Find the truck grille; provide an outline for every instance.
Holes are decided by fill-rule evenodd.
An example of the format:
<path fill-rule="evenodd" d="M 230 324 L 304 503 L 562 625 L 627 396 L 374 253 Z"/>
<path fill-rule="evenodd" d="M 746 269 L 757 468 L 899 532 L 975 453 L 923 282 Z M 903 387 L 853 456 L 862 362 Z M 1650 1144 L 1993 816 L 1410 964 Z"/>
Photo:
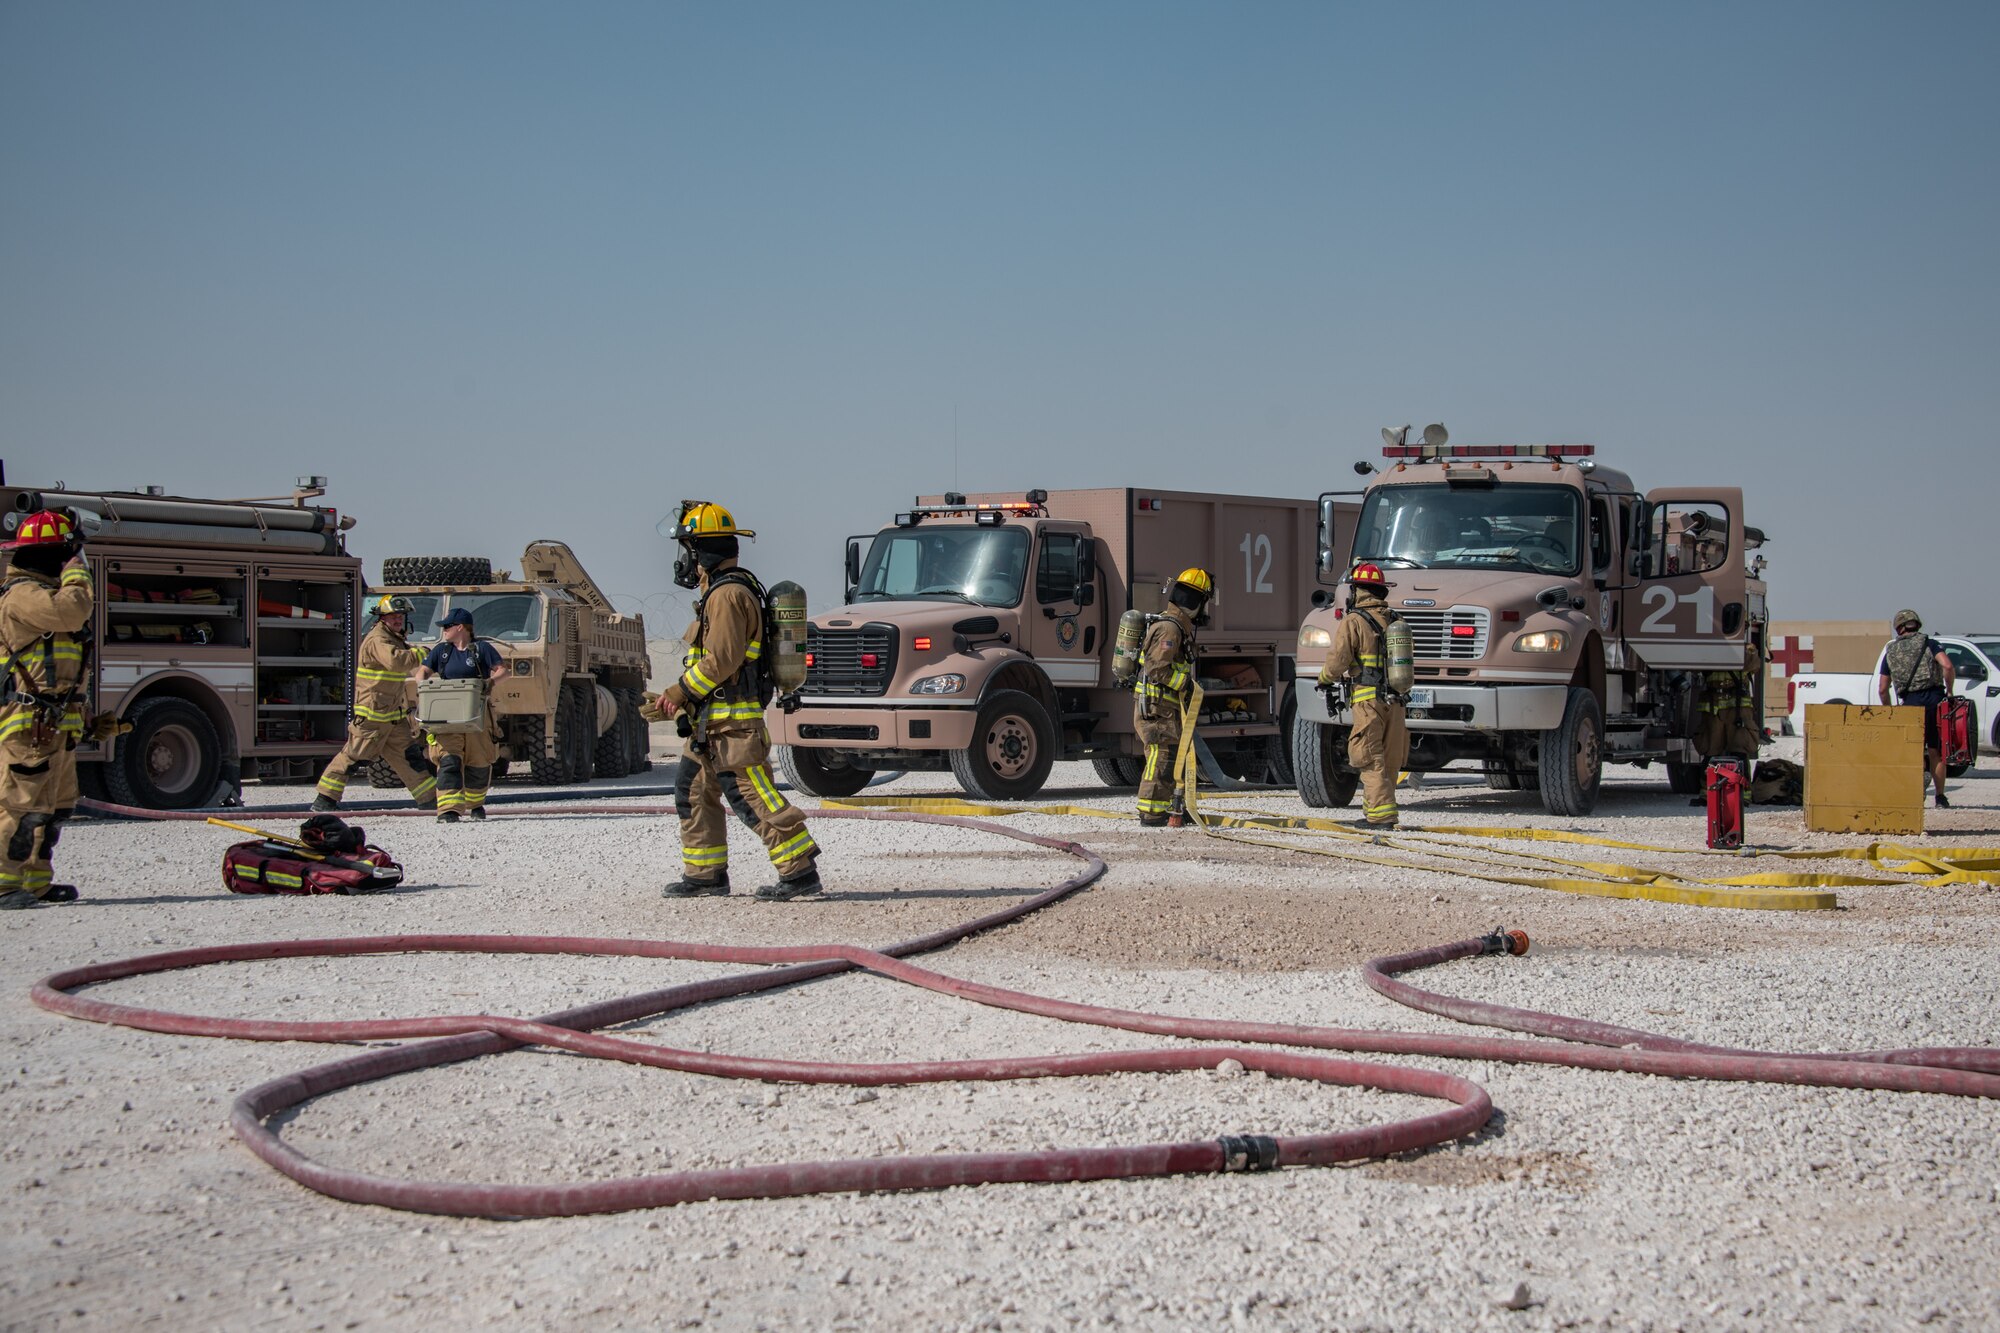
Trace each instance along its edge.
<path fill-rule="evenodd" d="M 1443 610 L 1398 610 L 1400 617 L 1408 623 L 1412 632 L 1414 657 L 1419 660 L 1472 660 L 1485 656 L 1488 640 L 1489 612 L 1483 608 L 1452 608 Z M 1472 628 L 1470 634 L 1452 632 L 1466 627 Z"/>
<path fill-rule="evenodd" d="M 839 630 L 808 626 L 806 647 L 810 657 L 804 693 L 843 696 L 879 696 L 885 693 L 895 667 L 897 636 L 893 625 L 869 624 L 857 630 Z M 863 657 L 872 653 L 875 666 L 863 666 Z"/>

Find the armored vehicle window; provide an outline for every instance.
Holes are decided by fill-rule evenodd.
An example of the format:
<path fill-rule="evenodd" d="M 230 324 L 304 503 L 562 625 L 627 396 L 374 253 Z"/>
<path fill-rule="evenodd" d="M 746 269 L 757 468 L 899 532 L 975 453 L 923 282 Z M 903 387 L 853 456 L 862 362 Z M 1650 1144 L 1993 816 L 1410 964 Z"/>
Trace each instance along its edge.
<path fill-rule="evenodd" d="M 1461 487 L 1439 484 L 1390 485 L 1373 488 L 1363 503 L 1353 558 L 1400 567 L 1509 569 L 1574 575 L 1580 571 L 1582 497 L 1570 486 L 1511 483 L 1496 486 Z"/>
<path fill-rule="evenodd" d="M 1019 603 L 1028 560 L 1029 534 L 1022 528 L 957 526 L 901 529 L 877 534 L 869 549 L 856 590 L 855 601 L 945 599 L 992 606 L 1013 606 Z"/>
<path fill-rule="evenodd" d="M 442 598 L 436 594 L 410 594 L 409 599 L 414 609 L 407 617 L 406 638 L 413 641 L 435 641 L 441 635 L 436 625 L 442 614 L 441 604 Z"/>
<path fill-rule="evenodd" d="M 1037 567 L 1036 592 L 1038 604 L 1070 602 L 1075 599 L 1077 587 L 1081 580 L 1081 540 L 1074 534 L 1053 533 L 1044 535 Z"/>
<path fill-rule="evenodd" d="M 536 642 L 541 638 L 543 617 L 540 597 L 528 592 L 488 594 L 447 593 L 437 616 L 432 617 L 431 637 L 437 636 L 435 621 L 448 611 L 465 609 L 473 616 L 478 637 L 510 642 Z"/>

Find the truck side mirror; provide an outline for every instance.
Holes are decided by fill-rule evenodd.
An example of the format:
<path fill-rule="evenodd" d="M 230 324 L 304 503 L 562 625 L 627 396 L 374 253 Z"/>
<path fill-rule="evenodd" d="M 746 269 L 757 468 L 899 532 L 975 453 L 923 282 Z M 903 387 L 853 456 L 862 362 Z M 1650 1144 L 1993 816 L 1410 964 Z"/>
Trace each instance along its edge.
<path fill-rule="evenodd" d="M 851 539 L 845 544 L 844 561 L 845 601 L 852 601 L 860 580 L 860 550 L 858 542 Z"/>
<path fill-rule="evenodd" d="M 1094 585 L 1087 582 L 1078 584 L 1074 590 L 1073 597 L 1074 602 L 1080 607 L 1088 607 L 1094 603 Z"/>
<path fill-rule="evenodd" d="M 1078 544 L 1077 578 L 1079 585 L 1089 585 L 1094 583 L 1096 568 L 1094 538 L 1084 538 Z M 1088 604 L 1085 598 L 1079 596 L 1078 601 L 1083 604 Z"/>
<path fill-rule="evenodd" d="M 1325 589 L 1321 588 L 1313 591 L 1310 598 L 1311 605 L 1316 609 L 1323 609 L 1332 603 L 1332 594 Z"/>

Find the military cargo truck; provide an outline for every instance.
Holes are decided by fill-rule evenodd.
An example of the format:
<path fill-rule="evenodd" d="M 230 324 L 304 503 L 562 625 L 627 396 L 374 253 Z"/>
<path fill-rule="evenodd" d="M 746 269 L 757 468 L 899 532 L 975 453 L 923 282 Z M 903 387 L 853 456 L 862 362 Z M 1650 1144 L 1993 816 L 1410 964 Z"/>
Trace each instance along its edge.
<path fill-rule="evenodd" d="M 767 714 L 781 764 L 794 785 L 818 796 L 839 796 L 859 790 L 877 770 L 951 770 L 968 793 L 995 799 L 1024 799 L 1042 788 L 1056 759 L 1090 759 L 1102 779 L 1117 786 L 1137 783 L 1142 751 L 1133 729 L 1131 692 L 1112 683 L 1111 661 L 1119 616 L 1129 608 L 1161 612 L 1164 585 L 1187 566 L 1205 567 L 1216 580 L 1210 623 L 1199 633 L 1196 675 L 1207 681 L 1209 714 L 1196 731 L 1233 777 L 1285 774 L 1283 738 L 1293 712 L 1293 642 L 1315 580 L 1309 533 L 1315 508 L 1310 500 L 1226 496 L 1137 488 L 923 496 L 872 537 L 850 539 L 845 560 L 846 605 L 814 618 L 808 629 L 807 679 L 794 711 Z"/>
<path fill-rule="evenodd" d="M 618 614 L 566 544 L 542 539 L 526 546 L 518 578 L 482 557 L 393 557 L 384 560 L 382 583 L 369 594 L 395 593 L 411 599 L 408 639 L 420 652 L 439 640 L 438 620 L 456 608 L 472 613 L 477 636 L 491 643 L 506 661 L 511 673 L 491 690 L 488 701 L 503 727 L 499 771 L 523 767 L 538 784 L 569 784 L 649 770 L 648 724 L 638 713 L 650 670 L 643 617 Z M 385 764 L 369 770 L 377 786 L 397 783 Z"/>
<path fill-rule="evenodd" d="M 1593 445 L 1449 445 L 1443 427 L 1432 427 L 1421 446 L 1387 431 L 1386 464 L 1357 463 L 1369 480 L 1351 544 L 1332 531 L 1333 510 L 1355 491 L 1322 495 L 1318 572 L 1338 579 L 1359 559 L 1380 565 L 1389 582 L 1388 603 L 1413 629 L 1416 682 L 1408 700 L 1411 771 L 1435 770 L 1460 759 L 1480 764 L 1495 789 L 1537 789 L 1548 812 L 1586 815 L 1597 802 L 1603 763 L 1664 764 L 1672 790 L 1693 793 L 1702 783 L 1703 755 L 1696 746 L 1714 678 L 1744 673 L 1761 718 L 1767 621 L 1761 531 L 1745 524 L 1742 491 L 1723 485 L 1637 491 L 1629 476 L 1597 465 Z M 1300 793 L 1308 805 L 1342 806 L 1352 798 L 1358 776 L 1345 763 L 1347 713 L 1310 687 L 1301 691 L 1293 745 Z M 1340 611 L 1329 598 L 1305 618 L 1298 637 L 1298 672 L 1311 679 L 1325 661 Z"/>

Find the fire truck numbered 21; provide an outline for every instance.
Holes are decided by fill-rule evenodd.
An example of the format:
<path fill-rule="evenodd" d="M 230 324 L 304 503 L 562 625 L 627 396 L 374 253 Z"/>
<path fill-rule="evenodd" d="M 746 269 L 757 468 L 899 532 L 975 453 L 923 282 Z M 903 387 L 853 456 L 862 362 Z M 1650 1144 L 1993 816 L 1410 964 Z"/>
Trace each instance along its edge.
<path fill-rule="evenodd" d="M 1704 684 L 1710 673 L 1740 673 L 1761 717 L 1767 623 L 1761 531 L 1745 525 L 1740 488 L 1715 486 L 1638 491 L 1626 475 L 1598 465 L 1593 445 L 1448 445 L 1443 427 L 1432 427 L 1418 446 L 1389 431 L 1384 463 L 1359 462 L 1366 489 L 1321 496 L 1319 575 L 1335 579 L 1361 558 L 1381 566 L 1390 581 L 1388 601 L 1414 631 L 1416 683 L 1408 698 L 1411 771 L 1434 771 L 1458 760 L 1477 762 L 1495 789 L 1537 790 L 1550 813 L 1575 817 L 1595 808 L 1604 763 L 1664 764 L 1671 789 L 1688 794 L 1701 789 Z M 1341 806 L 1351 801 L 1358 776 L 1345 763 L 1346 716 L 1315 690 L 1300 697 L 1292 747 L 1302 797 L 1313 806 Z M 1323 596 L 1300 628 L 1297 670 L 1310 677 L 1325 659 L 1340 609 Z M 1335 533 L 1337 506 L 1358 494 L 1361 508 L 1351 544 Z"/>

